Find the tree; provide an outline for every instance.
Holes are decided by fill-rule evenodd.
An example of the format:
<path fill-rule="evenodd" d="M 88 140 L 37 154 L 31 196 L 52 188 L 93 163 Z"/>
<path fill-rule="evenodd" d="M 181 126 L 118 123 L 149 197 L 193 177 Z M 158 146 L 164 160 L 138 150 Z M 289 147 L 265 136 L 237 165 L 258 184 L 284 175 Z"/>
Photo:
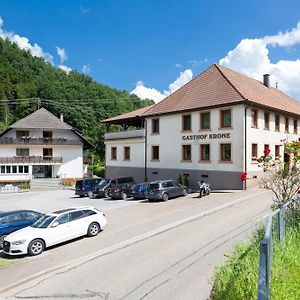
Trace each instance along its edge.
<path fill-rule="evenodd" d="M 290 157 L 285 161 L 281 159 L 277 158 L 274 159 L 270 154 L 270 150 L 266 149 L 263 156 L 258 160 L 263 169 L 264 173 L 260 181 L 260 187 L 265 188 L 272 191 L 275 197 L 273 200 L 276 208 L 282 205 L 297 195 L 300 188 L 300 142 L 296 141 L 284 143 L 284 150 L 286 157 Z"/>

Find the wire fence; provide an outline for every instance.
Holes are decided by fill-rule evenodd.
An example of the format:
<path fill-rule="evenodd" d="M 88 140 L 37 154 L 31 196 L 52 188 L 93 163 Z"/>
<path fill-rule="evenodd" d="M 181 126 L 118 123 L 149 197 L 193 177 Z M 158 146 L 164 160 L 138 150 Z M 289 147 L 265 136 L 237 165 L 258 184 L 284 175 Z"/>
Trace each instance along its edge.
<path fill-rule="evenodd" d="M 259 264 L 258 287 L 258 300 L 265 300 L 270 299 L 271 277 L 271 272 L 273 249 L 273 240 L 278 238 L 281 243 L 284 240 L 287 227 L 295 227 L 298 223 L 299 214 L 298 213 L 300 206 L 300 198 L 299 196 L 296 198 L 291 200 L 286 203 L 269 215 L 266 228 L 264 237 L 260 244 L 260 257 Z"/>

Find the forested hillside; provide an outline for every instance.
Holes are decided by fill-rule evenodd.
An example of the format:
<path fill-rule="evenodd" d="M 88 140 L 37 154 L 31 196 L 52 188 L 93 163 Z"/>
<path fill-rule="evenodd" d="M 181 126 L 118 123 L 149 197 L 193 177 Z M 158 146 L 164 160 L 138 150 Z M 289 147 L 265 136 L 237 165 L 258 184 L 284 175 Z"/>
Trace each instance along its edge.
<path fill-rule="evenodd" d="M 15 44 L 0 38 L 0 131 L 2 131 L 12 123 L 37 109 L 42 106 L 58 116 L 63 113 L 65 122 L 82 131 L 86 138 L 97 146 L 97 152 L 102 158 L 104 153 L 102 137 L 103 131 L 100 121 L 108 117 L 125 112 L 134 110 L 153 103 L 151 100 L 141 100 L 136 95 L 131 95 L 126 91 L 120 91 L 94 81 L 91 77 L 81 74 L 76 71 L 72 71 L 68 74 L 64 71 L 54 67 L 41 58 L 33 57 L 28 51 L 22 50 Z"/>

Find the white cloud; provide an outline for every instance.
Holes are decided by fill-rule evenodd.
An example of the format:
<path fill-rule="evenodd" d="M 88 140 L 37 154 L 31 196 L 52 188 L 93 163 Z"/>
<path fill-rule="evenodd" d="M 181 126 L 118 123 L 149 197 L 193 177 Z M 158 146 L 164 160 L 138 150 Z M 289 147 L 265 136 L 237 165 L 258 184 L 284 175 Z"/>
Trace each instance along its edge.
<path fill-rule="evenodd" d="M 175 66 L 177 68 L 182 68 L 182 65 L 178 63 L 176 63 Z"/>
<path fill-rule="evenodd" d="M 224 58 L 220 59 L 219 63 L 230 68 L 261 81 L 262 79 L 262 75 L 268 73 L 270 74 L 271 85 L 275 86 L 278 81 L 278 88 L 292 97 L 300 101 L 300 88 L 299 84 L 300 80 L 300 60 L 280 60 L 276 62 L 272 62 L 269 55 L 269 51 L 268 47 L 290 47 L 300 43 L 300 21 L 296 27 L 291 30 L 284 33 L 280 32 L 276 35 L 253 39 L 243 39 L 233 50 L 229 51 Z"/>
<path fill-rule="evenodd" d="M 166 90 L 162 93 L 156 89 L 152 88 L 146 87 L 142 81 L 138 81 L 134 90 L 133 89 L 130 93 L 136 95 L 142 99 L 146 99 L 146 98 L 154 100 L 155 102 L 159 102 L 167 96 L 179 89 L 182 86 L 192 79 L 193 74 L 191 70 L 187 69 L 186 71 L 180 72 L 180 74 L 178 78 L 173 82 L 169 85 L 168 90 Z"/>
<path fill-rule="evenodd" d="M 198 67 L 202 65 L 203 64 L 204 64 L 208 63 L 208 59 L 206 58 L 205 58 L 201 60 L 192 59 L 194 60 L 189 60 L 188 63 L 190 66 L 196 68 L 194 67 Z"/>
<path fill-rule="evenodd" d="M 84 74 L 86 74 L 90 73 L 90 65 L 89 64 L 85 64 L 85 66 L 84 64 L 81 70 Z"/>
<path fill-rule="evenodd" d="M 50 53 L 44 52 L 42 48 L 37 44 L 36 43 L 32 45 L 29 41 L 29 39 L 28 38 L 19 36 L 19 35 L 12 32 L 9 32 L 3 29 L 4 20 L 0 17 L 0 38 L 5 39 L 7 39 L 15 43 L 22 49 L 30 51 L 30 52 L 33 56 L 40 57 L 44 58 L 47 61 L 52 63 L 53 61 L 53 57 Z"/>
<path fill-rule="evenodd" d="M 72 71 L 72 68 L 69 67 L 64 65 L 59 65 L 58 68 L 64 71 L 68 74 L 70 74 L 68 73 Z"/>
<path fill-rule="evenodd" d="M 56 47 L 57 53 L 60 58 L 61 65 L 62 64 L 68 59 L 68 57 L 66 53 L 65 49 L 58 47 Z"/>

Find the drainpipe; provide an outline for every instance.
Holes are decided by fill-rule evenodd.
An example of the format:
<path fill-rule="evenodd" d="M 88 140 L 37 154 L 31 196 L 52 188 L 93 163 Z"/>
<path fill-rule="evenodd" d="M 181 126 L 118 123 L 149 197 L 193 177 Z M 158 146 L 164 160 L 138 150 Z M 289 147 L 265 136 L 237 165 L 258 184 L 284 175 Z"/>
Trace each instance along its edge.
<path fill-rule="evenodd" d="M 145 144 L 144 153 L 145 151 L 144 155 L 145 157 L 144 166 L 144 181 L 148 181 L 147 176 L 147 121 L 148 120 L 144 119 L 145 136 L 145 141 L 144 146 Z"/>
<path fill-rule="evenodd" d="M 244 132 L 245 141 L 244 144 L 244 172 L 247 172 L 247 109 L 251 106 L 247 106 L 245 107 L 244 118 L 245 122 L 244 127 L 245 125 Z M 246 190 L 247 188 L 247 180 L 245 180 L 244 183 L 243 189 Z"/>

